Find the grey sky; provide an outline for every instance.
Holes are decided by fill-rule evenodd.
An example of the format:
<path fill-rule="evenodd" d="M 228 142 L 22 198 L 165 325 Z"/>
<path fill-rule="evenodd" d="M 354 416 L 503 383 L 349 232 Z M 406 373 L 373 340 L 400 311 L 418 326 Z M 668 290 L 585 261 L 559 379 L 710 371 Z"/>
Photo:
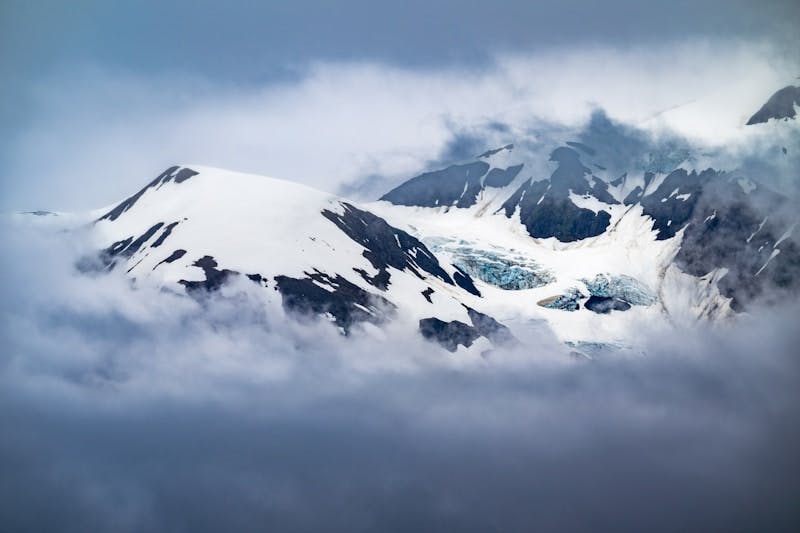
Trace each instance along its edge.
<path fill-rule="evenodd" d="M 304 181 L 320 187 L 306 176 L 320 170 L 297 168 L 296 173 L 265 145 L 265 161 L 203 148 L 197 150 L 209 158 L 198 161 L 191 150 L 180 150 L 164 141 L 164 154 L 140 139 L 120 134 L 126 125 L 143 136 L 149 115 L 154 121 L 192 103 L 235 99 L 235 91 L 263 91 L 304 79 L 310 65 L 368 62 L 425 76 L 453 69 L 488 77 L 498 57 L 540 55 L 556 49 L 590 51 L 611 48 L 628 53 L 692 41 L 769 43 L 773 56 L 796 62 L 800 41 L 795 30 L 800 19 L 800 4 L 794 1 L 697 0 L 668 2 L 560 0 L 483 2 L 464 0 L 388 2 L 299 0 L 290 2 L 142 1 L 137 2 L 4 0 L 0 5 L 0 195 L 6 199 L 0 208 L 87 208 L 119 199 L 159 170 L 158 166 L 180 161 L 211 164 Z M 382 151 L 365 146 L 362 140 L 334 146 L 325 138 L 331 151 L 354 152 L 358 159 L 385 158 L 391 142 Z M 117 171 L 127 171 L 115 187 L 95 177 L 110 161 L 118 161 Z M 418 153 L 399 140 L 392 141 L 407 158 L 423 161 L 439 150 L 431 144 L 430 153 Z M 655 61 L 640 61 L 640 71 L 655 70 L 651 77 L 674 77 L 677 72 L 659 72 Z M 87 191 L 83 203 L 65 194 L 67 181 Z M 237 131 L 219 129 L 221 140 L 243 144 L 252 139 L 236 139 Z M 103 152 L 108 161 L 76 162 L 77 153 L 86 157 Z M 579 82 L 589 85 L 601 82 L 598 68 Z M 299 136 L 289 139 L 294 146 L 313 141 Z M 87 182 L 75 183 L 74 175 L 86 176 Z M 363 176 L 381 170 L 363 167 Z M 351 180 L 356 169 L 340 172 Z M 209 146 L 221 143 L 206 134 Z M 559 76 L 559 69 L 551 69 L 546 76 Z M 331 159 L 324 170 L 339 164 Z"/>
<path fill-rule="evenodd" d="M 655 531 L 797 530 L 800 489 L 796 460 L 800 439 L 797 301 L 756 310 L 733 329 L 683 331 L 678 343 L 642 327 L 651 356 L 564 365 L 567 349 L 543 331 L 524 355 L 498 351 L 474 369 L 452 366 L 420 338 L 345 339 L 332 330 L 265 315 L 257 300 L 223 294 L 206 308 L 170 292 L 135 290 L 121 271 L 102 278 L 75 275 L 73 266 L 90 244 L 0 225 L 0 527 L 16 531 L 217 531 L 221 530 L 344 531 L 480 530 Z M 693 117 L 706 128 L 717 116 L 734 123 L 797 73 L 799 2 L 726 0 L 492 1 L 321 2 L 0 0 L 0 209 L 89 209 L 127 197 L 171 163 L 199 163 L 292 178 L 329 190 L 359 176 L 401 176 L 438 157 L 464 157 L 480 146 L 482 127 L 495 128 L 492 143 L 523 129 L 530 115 L 575 128 L 596 103 L 627 125 L 699 95 L 710 111 Z"/>
<path fill-rule="evenodd" d="M 366 59 L 430 66 L 453 62 L 476 63 L 486 59 L 493 50 L 604 43 L 631 45 L 700 36 L 750 37 L 780 39 L 796 44 L 797 37 L 792 38 L 800 9 L 793 0 L 677 0 L 668 2 L 555 0 L 485 2 L 473 0 L 412 0 L 401 2 L 299 0 L 290 2 L 212 1 L 205 0 L 162 2 L 158 1 L 120 2 L 88 1 L 65 2 L 5 0 L 2 7 L 2 67 L 31 77 L 48 69 L 82 61 L 137 70 L 185 69 L 244 80 L 262 80 L 306 61 Z"/>

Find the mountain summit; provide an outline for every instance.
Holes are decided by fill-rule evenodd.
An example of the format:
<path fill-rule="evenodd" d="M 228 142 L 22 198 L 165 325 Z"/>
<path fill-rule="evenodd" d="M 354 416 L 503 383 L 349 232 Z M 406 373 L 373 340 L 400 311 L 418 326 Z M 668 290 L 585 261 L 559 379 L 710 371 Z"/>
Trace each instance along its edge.
<path fill-rule="evenodd" d="M 255 293 L 270 310 L 306 320 L 328 320 L 343 334 L 377 334 L 386 326 L 406 328 L 452 352 L 465 350 L 483 352 L 499 345 L 524 343 L 533 323 L 588 357 L 599 346 L 635 346 L 640 326 L 663 327 L 700 320 L 724 320 L 761 302 L 772 302 L 800 291 L 800 251 L 794 233 L 798 219 L 789 199 L 739 171 L 712 168 L 688 147 L 676 143 L 648 144 L 639 136 L 598 115 L 576 139 L 555 142 L 546 152 L 528 150 L 525 138 L 482 153 L 474 158 L 420 173 L 373 202 L 358 203 L 291 182 L 193 165 L 170 167 L 137 192 L 94 220 L 90 232 L 99 253 L 80 262 L 82 271 L 123 270 L 130 278 L 201 300 L 231 284 Z M 797 87 L 780 90 L 753 118 L 789 116 L 785 103 L 796 97 Z"/>

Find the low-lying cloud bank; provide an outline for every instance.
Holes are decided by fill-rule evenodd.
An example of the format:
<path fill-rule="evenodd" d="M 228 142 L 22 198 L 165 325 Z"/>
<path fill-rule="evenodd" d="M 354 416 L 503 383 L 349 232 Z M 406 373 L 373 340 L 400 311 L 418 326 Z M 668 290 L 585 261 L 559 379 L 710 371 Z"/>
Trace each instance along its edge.
<path fill-rule="evenodd" d="M 327 326 L 300 325 L 269 313 L 235 286 L 205 306 L 183 296 L 133 288 L 123 276 L 84 277 L 71 270 L 74 259 L 83 252 L 77 240 L 4 225 L 0 311 L 0 525 L 11 531 L 321 531 L 626 531 L 797 530 L 800 489 L 796 452 L 800 444 L 800 370 L 796 301 L 781 309 L 761 310 L 724 330 L 696 330 L 645 339 L 646 357 L 606 357 L 590 362 L 572 360 L 567 351 L 545 340 L 514 353 L 499 352 L 465 363 L 425 342 L 393 335 L 383 342 L 367 335 L 344 339 Z"/>

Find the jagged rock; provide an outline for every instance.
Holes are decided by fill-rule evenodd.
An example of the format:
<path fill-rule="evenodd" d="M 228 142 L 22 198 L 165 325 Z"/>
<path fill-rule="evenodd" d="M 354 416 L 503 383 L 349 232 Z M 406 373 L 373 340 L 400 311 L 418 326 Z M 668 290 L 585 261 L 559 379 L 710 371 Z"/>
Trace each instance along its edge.
<path fill-rule="evenodd" d="M 180 280 L 179 283 L 185 287 L 188 292 L 202 291 L 210 292 L 218 290 L 231 276 L 237 275 L 240 273 L 226 269 L 217 269 L 218 263 L 212 256 L 204 256 L 193 263 L 194 266 L 200 267 L 203 271 L 205 276 L 205 280 L 199 281 L 194 281 Z"/>
<path fill-rule="evenodd" d="M 515 165 L 505 169 L 497 168 L 492 168 L 486 176 L 484 180 L 484 187 L 491 187 L 500 188 L 509 185 L 516 177 L 523 168 L 523 164 Z"/>
<path fill-rule="evenodd" d="M 669 174 L 654 192 L 642 198 L 640 202 L 643 207 L 643 212 L 654 219 L 653 228 L 658 230 L 657 239 L 661 240 L 672 238 L 691 218 L 694 208 L 703 192 L 703 184 L 717 177 L 720 174 L 712 169 L 705 170 L 699 174 L 679 169 Z"/>
<path fill-rule="evenodd" d="M 339 214 L 326 209 L 322 211 L 322 215 L 332 222 L 353 240 L 366 248 L 362 254 L 380 272 L 376 277 L 370 277 L 362 270 L 356 270 L 368 282 L 382 290 L 386 290 L 390 281 L 390 275 L 386 269 L 390 266 L 402 271 L 407 269 L 423 280 L 423 271 L 451 285 L 454 283 L 450 276 L 442 268 L 436 258 L 421 241 L 405 232 L 388 224 L 385 220 L 367 211 L 361 210 L 347 203 L 342 203 L 343 213 Z"/>
<path fill-rule="evenodd" d="M 457 266 L 454 265 L 456 269 L 456 272 L 454 272 L 453 278 L 458 286 L 470 293 L 476 296 L 481 296 L 480 292 L 475 286 L 471 277 L 467 273 Z"/>
<path fill-rule="evenodd" d="M 310 316 L 329 315 L 337 326 L 341 327 L 345 335 L 349 333 L 353 325 L 359 322 L 368 322 L 378 325 L 384 323 L 396 313 L 396 306 L 381 296 L 367 292 L 338 274 L 333 277 L 316 269 L 313 273 L 306 272 L 306 278 L 294 278 L 286 276 L 275 276 L 276 288 L 281 293 L 284 309 L 292 315 L 301 317 Z"/>
<path fill-rule="evenodd" d="M 116 207 L 97 220 L 115 220 L 126 211 L 133 207 L 145 192 L 152 188 L 156 189 L 168 182 L 173 181 L 176 183 L 182 183 L 198 173 L 191 169 L 174 166 L 169 168 L 142 189 L 116 206 Z"/>
<path fill-rule="evenodd" d="M 587 178 L 590 174 L 589 169 L 583 165 L 577 152 L 571 148 L 561 147 L 552 152 L 550 159 L 557 162 L 558 166 L 548 181 L 526 181 L 518 189 L 501 207 L 509 218 L 519 209 L 520 220 L 526 227 L 531 236 L 537 238 L 547 238 L 554 237 L 563 242 L 569 242 L 599 235 L 607 228 L 610 221 L 610 214 L 602 210 L 597 212 L 577 206 L 570 198 L 571 193 L 579 195 L 593 195 L 601 201 L 610 204 L 619 204 L 608 192 L 606 184 L 600 180 L 592 180 L 591 184 Z"/>
<path fill-rule="evenodd" d="M 587 309 L 599 314 L 608 314 L 613 310 L 622 311 L 626 311 L 632 308 L 630 304 L 622 300 L 616 298 L 597 296 L 592 295 L 584 304 Z"/>
<path fill-rule="evenodd" d="M 477 197 L 482 188 L 481 179 L 489 170 L 490 166 L 485 161 L 476 162 L 460 165 L 453 165 L 442 170 L 424 173 L 406 182 L 384 195 L 381 199 L 397 205 L 428 207 L 444 207 L 448 206 L 467 207 L 474 205 Z"/>
<path fill-rule="evenodd" d="M 455 352 L 460 344 L 469 348 L 477 338 L 484 337 L 495 345 L 507 345 L 516 343 L 517 341 L 508 328 L 491 317 L 464 305 L 466 309 L 472 325 L 467 324 L 457 320 L 446 322 L 434 317 L 421 319 L 419 323 L 419 331 L 425 339 L 437 342 L 450 352 Z"/>

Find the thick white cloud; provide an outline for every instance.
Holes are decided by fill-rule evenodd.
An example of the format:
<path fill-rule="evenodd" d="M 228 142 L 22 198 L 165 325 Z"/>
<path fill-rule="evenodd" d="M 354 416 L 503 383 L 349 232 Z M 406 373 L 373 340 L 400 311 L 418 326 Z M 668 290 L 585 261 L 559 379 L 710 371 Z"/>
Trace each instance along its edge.
<path fill-rule="evenodd" d="M 0 523 L 14 531 L 205 531 L 234 530 L 327 531 L 489 530 L 672 531 L 677 523 L 687 530 L 796 529 L 798 414 L 797 305 L 757 311 L 731 328 L 686 330 L 666 338 L 641 331 L 649 346 L 647 357 L 603 357 L 590 363 L 569 358 L 563 348 L 536 341 L 515 354 L 499 352 L 470 364 L 415 337 L 341 338 L 331 326 L 310 327 L 283 320 L 240 294 L 253 284 L 232 287 L 204 306 L 182 296 L 134 289 L 122 273 L 97 278 L 78 275 L 70 265 L 85 250 L 65 234 L 42 235 L 2 226 L 0 298 Z"/>

